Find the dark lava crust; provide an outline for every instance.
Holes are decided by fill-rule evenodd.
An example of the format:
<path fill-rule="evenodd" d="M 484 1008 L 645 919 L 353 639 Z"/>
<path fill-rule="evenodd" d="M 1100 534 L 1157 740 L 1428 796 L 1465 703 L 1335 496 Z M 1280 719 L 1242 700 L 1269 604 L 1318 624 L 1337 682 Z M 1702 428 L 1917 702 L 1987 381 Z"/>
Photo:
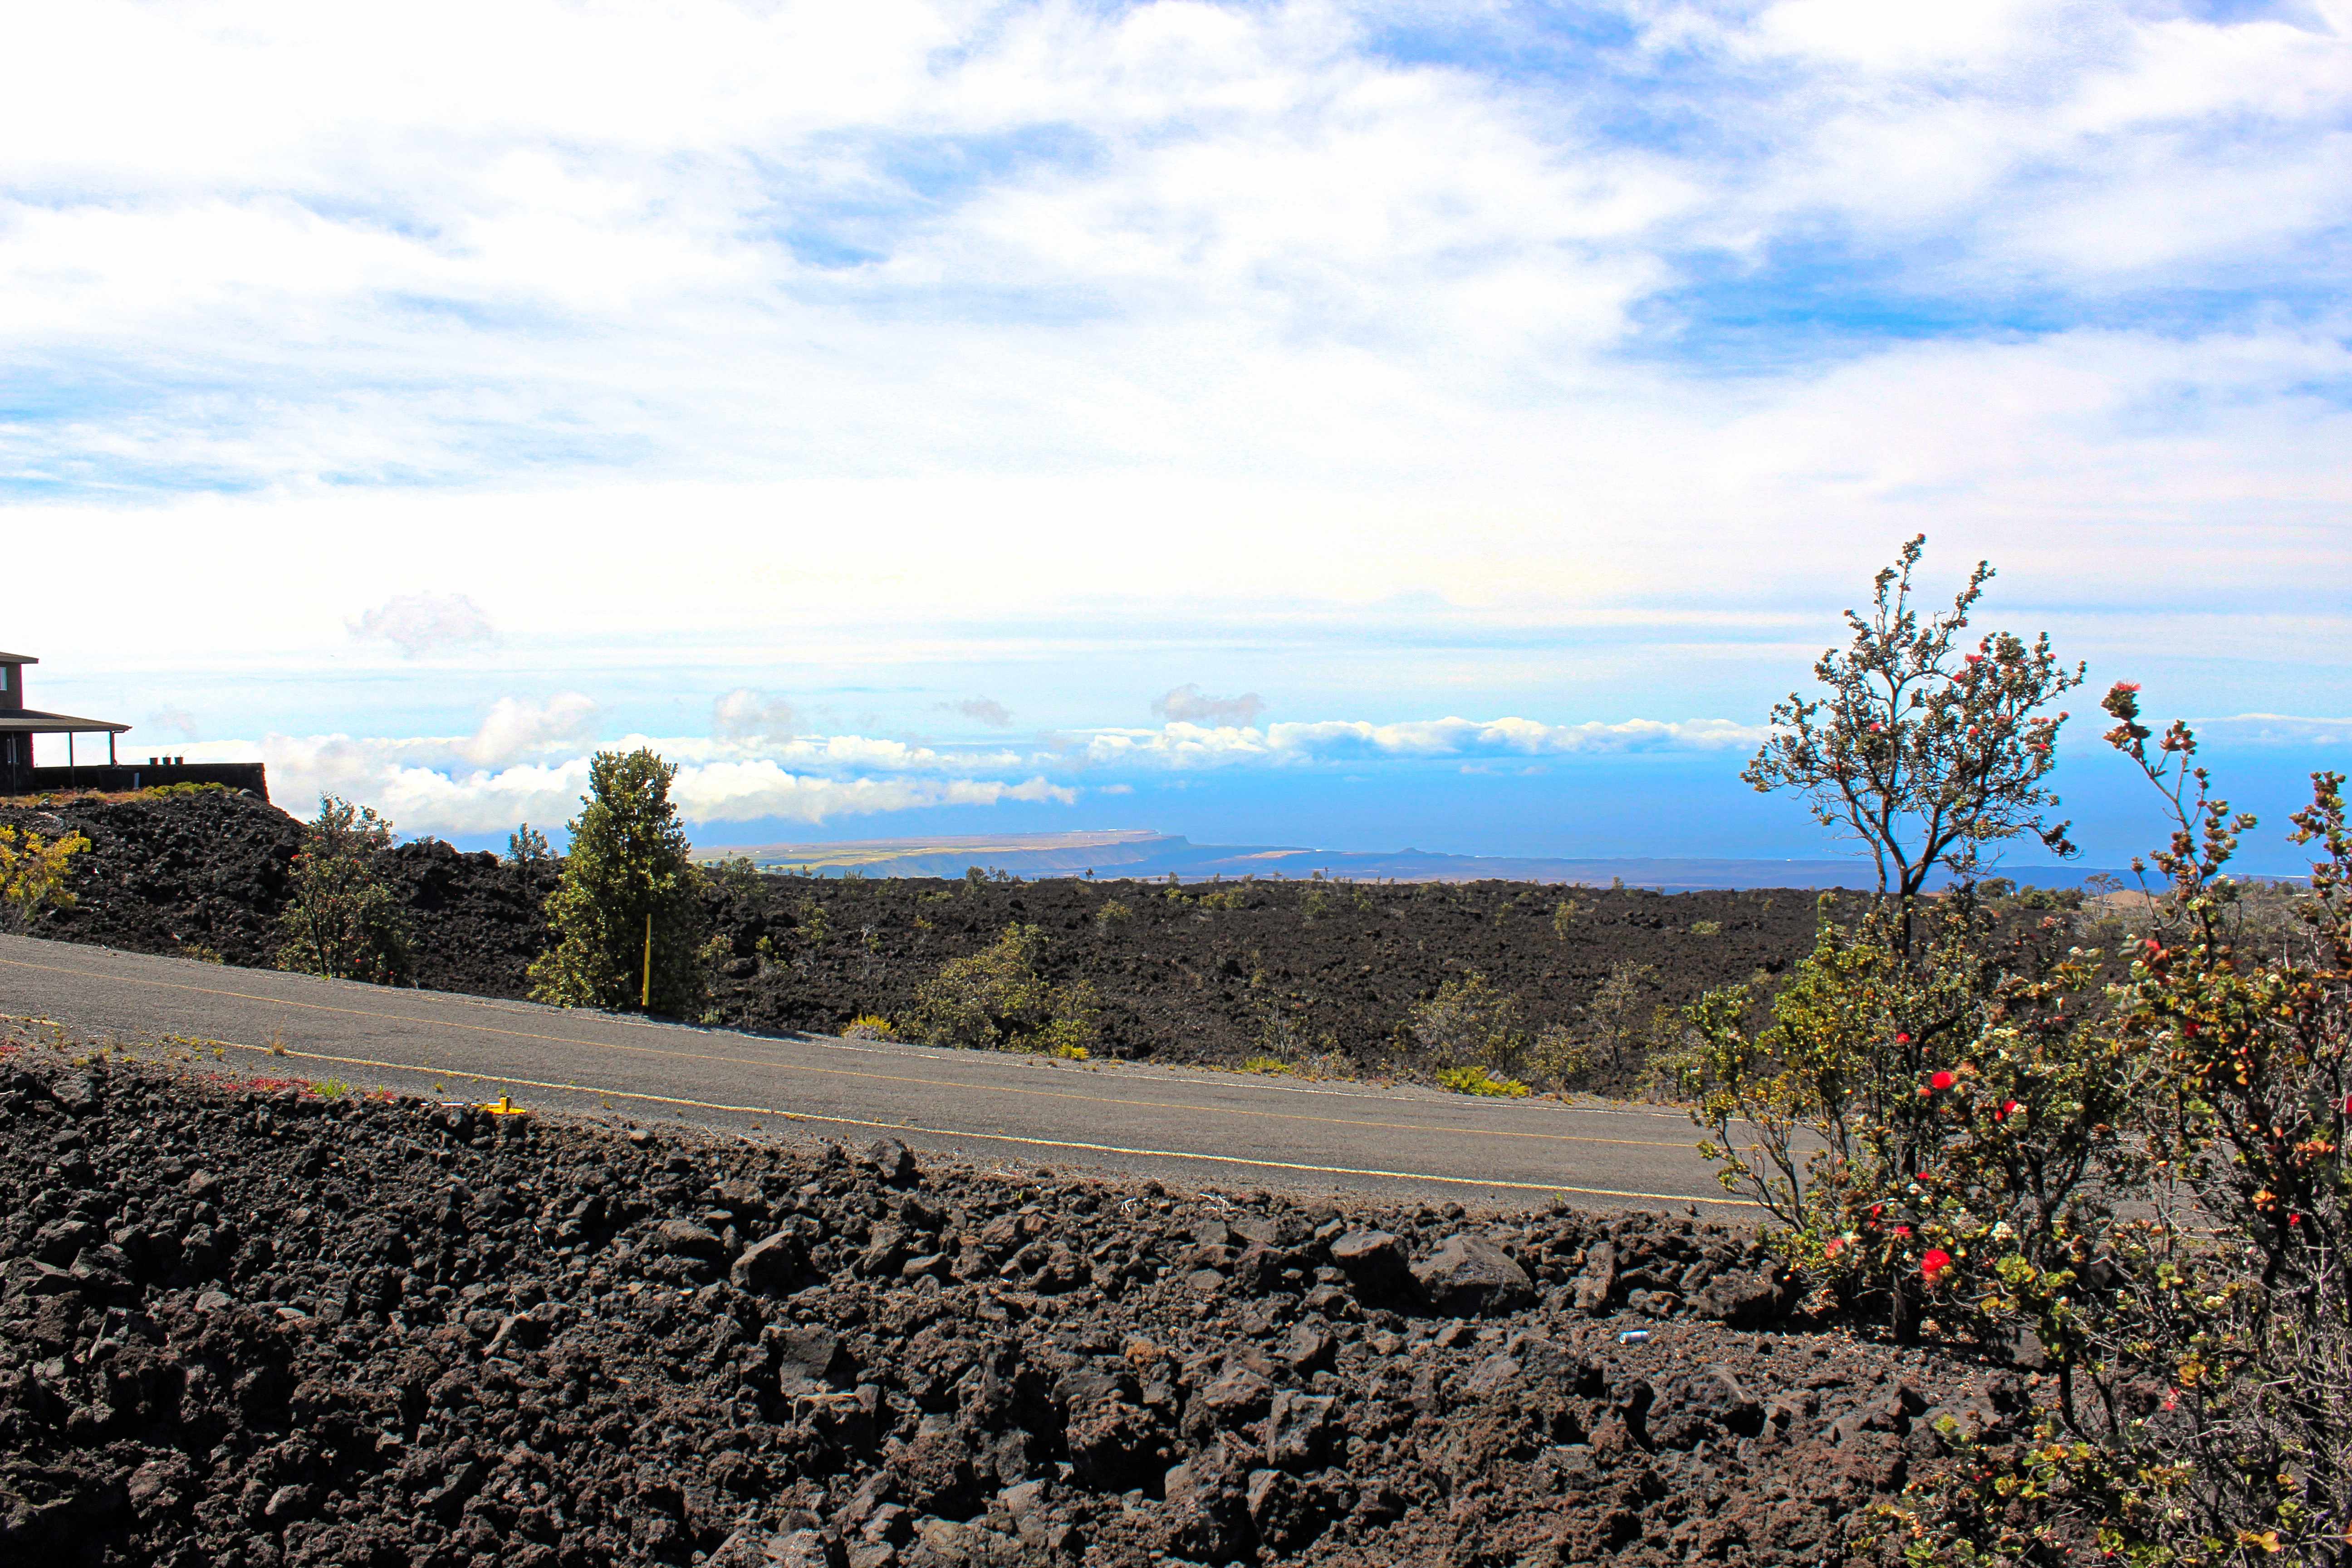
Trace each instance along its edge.
<path fill-rule="evenodd" d="M 176 1068 L 81 1061 L 31 1045 L 0 1050 L 0 1552 L 7 1563 L 525 1568 L 699 1563 L 868 1568 L 1279 1561 L 1358 1564 L 1821 1563 L 1867 1505 L 1941 1452 L 1940 1415 L 1979 1430 L 2011 1424 L 2026 1395 L 2015 1376 L 1790 1328 L 1785 1290 L 1741 1233 L 1655 1215 L 1472 1216 L 1456 1208 L 1330 1208 L 1032 1172 L 917 1164 L 903 1147 L 733 1142 L 205 1079 Z"/>

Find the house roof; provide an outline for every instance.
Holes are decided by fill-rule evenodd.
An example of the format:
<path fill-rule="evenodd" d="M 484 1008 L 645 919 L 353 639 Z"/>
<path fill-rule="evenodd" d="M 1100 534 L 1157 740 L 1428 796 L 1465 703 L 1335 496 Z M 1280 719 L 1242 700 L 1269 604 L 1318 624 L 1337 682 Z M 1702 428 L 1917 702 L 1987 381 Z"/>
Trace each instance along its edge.
<path fill-rule="evenodd" d="M 0 664 L 35 664 L 40 661 L 33 656 L 0 651 Z"/>
<path fill-rule="evenodd" d="M 36 733 L 81 732 L 126 732 L 132 727 L 124 723 L 27 710 L 0 711 L 0 732 Z"/>

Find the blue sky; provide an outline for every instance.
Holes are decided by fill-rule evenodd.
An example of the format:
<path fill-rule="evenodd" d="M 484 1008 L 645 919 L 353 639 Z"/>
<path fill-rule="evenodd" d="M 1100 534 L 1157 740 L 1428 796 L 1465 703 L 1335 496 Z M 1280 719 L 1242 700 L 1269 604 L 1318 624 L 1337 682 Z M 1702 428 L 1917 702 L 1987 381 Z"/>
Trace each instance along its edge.
<path fill-rule="evenodd" d="M 2301 775 L 2352 751 L 2346 596 L 2352 440 L 2352 16 L 2338 0 L 2305 5 L 415 5 L 394 33 L 320 6 L 91 4 L 19 17 L 0 100 L 0 488 L 12 539 L 44 542 L 87 581 L 12 602 L 0 643 L 44 655 L 36 700 L 136 721 L 131 750 L 267 757 L 288 801 L 335 788 L 467 843 L 565 815 L 593 747 L 641 736 L 681 761 L 698 834 L 737 840 L 1126 825 L 1217 838 L 1545 854 L 1805 855 L 1825 847 L 1801 812 L 1735 782 L 1760 726 L 1904 536 L 1926 531 L 1938 592 L 1982 556 L 2002 569 L 1981 624 L 2037 632 L 2205 728 L 2239 795 L 2280 818 Z M 2093 858 L 2122 858 L 2156 827 L 2084 731 L 2063 777 Z"/>

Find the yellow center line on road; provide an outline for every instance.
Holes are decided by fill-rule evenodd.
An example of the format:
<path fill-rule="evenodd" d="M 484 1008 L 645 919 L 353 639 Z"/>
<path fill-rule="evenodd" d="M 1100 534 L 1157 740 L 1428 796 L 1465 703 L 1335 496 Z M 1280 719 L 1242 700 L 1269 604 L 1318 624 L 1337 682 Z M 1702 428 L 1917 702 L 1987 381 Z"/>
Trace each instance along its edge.
<path fill-rule="evenodd" d="M 590 1095 L 667 1106 L 947 1138 L 989 1141 L 1035 1148 L 1226 1164 L 1261 1169 L 1459 1185 L 1471 1187 L 1754 1208 L 1754 1201 L 1685 1194 L 1669 1194 L 1270 1160 L 1184 1150 L 1144 1148 L 877 1121 L 751 1104 L 731 1104 L 557 1081 L 537 1080 L 460 1071 L 422 1065 L 268 1047 L 230 1040 L 205 1039 L 196 1043 L 235 1048 L 276 1058 L 305 1060 L 459 1079 L 488 1084 Z"/>
<path fill-rule="evenodd" d="M 100 975 L 76 967 L 0 958 L 0 964 L 344 1016 L 665 1058 L 742 1066 L 876 1082 L 911 1084 L 953 1091 L 980 1092 L 1106 1105 L 1382 1131 L 1399 1131 L 1607 1146 L 1693 1150 L 1694 1144 L 1681 1141 L 1635 1140 L 1490 1128 L 1399 1122 L 1233 1108 L 980 1083 L 947 1079 L 864 1071 L 716 1053 L 693 1052 L 425 1018 L 383 1010 L 345 1007 L 232 990 L 126 976 Z"/>

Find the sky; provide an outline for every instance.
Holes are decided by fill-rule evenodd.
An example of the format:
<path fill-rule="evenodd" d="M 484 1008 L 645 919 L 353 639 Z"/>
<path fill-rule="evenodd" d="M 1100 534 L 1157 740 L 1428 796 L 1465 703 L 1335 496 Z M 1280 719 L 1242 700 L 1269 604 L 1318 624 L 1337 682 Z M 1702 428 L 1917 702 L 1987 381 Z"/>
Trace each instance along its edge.
<path fill-rule="evenodd" d="M 1544 855 L 1815 856 L 1835 848 L 1795 802 L 1748 791 L 1738 768 L 1905 537 L 1927 534 L 1927 587 L 1947 596 L 1980 557 L 1999 568 L 1977 625 L 2036 634 L 2199 727 L 2228 793 L 2264 816 L 2247 868 L 2293 868 L 2277 835 L 2306 774 L 2352 754 L 2352 0 L 2289 4 L 899 4 L 125 5 L 10 5 L 0 73 L 0 503 L 15 577 L 0 646 L 37 655 L 35 705 L 131 721 L 125 753 L 263 758 L 290 808 L 331 789 L 467 846 L 571 815 L 597 746 L 649 742 L 670 758 L 698 843 L 1132 826 L 1212 841 Z M 2101 746 L 2080 700 L 2058 780 L 2089 862 L 2116 865 L 2161 837 L 2154 799 Z"/>

